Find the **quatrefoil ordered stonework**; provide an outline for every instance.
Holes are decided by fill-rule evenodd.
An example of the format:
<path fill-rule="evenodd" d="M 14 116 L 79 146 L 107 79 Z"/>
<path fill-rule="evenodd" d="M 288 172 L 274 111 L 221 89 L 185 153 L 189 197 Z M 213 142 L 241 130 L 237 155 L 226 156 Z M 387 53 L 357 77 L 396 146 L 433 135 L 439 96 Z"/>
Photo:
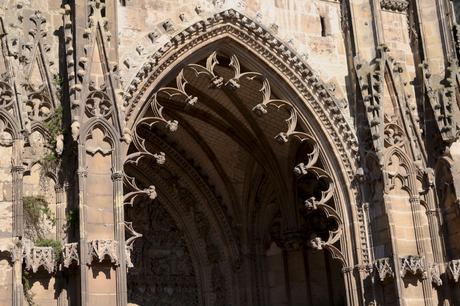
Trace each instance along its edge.
<path fill-rule="evenodd" d="M 51 116 L 52 109 L 52 105 L 49 99 L 46 95 L 39 93 L 35 93 L 30 95 L 26 104 L 26 108 L 29 119 L 35 121 L 43 121 L 47 119 Z"/>
<path fill-rule="evenodd" d="M 103 117 L 108 118 L 112 111 L 110 100 L 108 96 L 104 92 L 100 91 L 94 91 L 90 93 L 86 102 L 86 111 L 88 117 Z"/>

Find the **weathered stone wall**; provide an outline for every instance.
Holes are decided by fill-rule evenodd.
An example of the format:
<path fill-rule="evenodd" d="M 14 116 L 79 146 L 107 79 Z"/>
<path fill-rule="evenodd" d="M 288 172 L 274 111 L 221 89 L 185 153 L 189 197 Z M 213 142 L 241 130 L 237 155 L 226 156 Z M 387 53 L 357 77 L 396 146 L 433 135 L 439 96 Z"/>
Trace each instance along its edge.
<path fill-rule="evenodd" d="M 300 1 L 292 0 L 280 1 L 270 0 L 266 1 L 252 0 L 240 5 L 238 1 L 227 1 L 224 5 L 220 5 L 218 0 L 214 5 L 209 1 L 185 1 L 181 0 L 165 1 L 142 0 L 140 1 L 126 1 L 126 5 L 118 8 L 119 54 L 121 73 L 125 86 L 131 81 L 134 72 L 140 68 L 147 56 L 167 42 L 168 38 L 176 34 L 197 21 L 229 8 L 234 7 L 239 11 L 263 25 L 288 45 L 296 49 L 301 57 L 306 60 L 319 74 L 323 80 L 335 86 L 337 95 L 341 98 L 346 98 L 348 80 L 347 57 L 344 39 L 345 34 L 342 29 L 340 3 L 335 1 Z"/>
<path fill-rule="evenodd" d="M 275 305 L 342 304 L 429 305 L 458 303 L 460 278 L 460 230 L 459 205 L 460 184 L 459 145 L 460 130 L 459 1 L 437 0 L 310 0 L 88 0 L 76 1 L 44 0 L 0 1 L 0 304 L 20 306 L 28 295 L 21 288 L 25 262 L 34 302 L 40 305 L 127 305 L 127 282 L 139 275 L 160 281 L 165 274 L 173 284 L 180 277 L 162 255 L 181 257 L 191 283 L 202 268 L 200 286 L 187 285 L 191 299 L 211 304 L 266 302 Z M 135 215 L 125 223 L 124 196 L 156 198 L 155 186 L 149 183 L 158 170 L 151 164 L 142 163 L 134 181 L 126 180 L 123 163 L 128 151 L 139 150 L 129 166 L 136 165 L 147 155 L 155 165 L 164 163 L 165 155 L 150 152 L 152 145 L 138 139 L 136 120 L 146 116 L 155 135 L 147 139 L 169 149 L 176 157 L 178 173 L 189 173 L 194 183 L 184 188 L 174 176 L 163 178 L 181 206 L 191 202 L 192 188 L 205 199 L 182 215 L 160 220 L 175 225 L 161 233 L 167 236 L 154 251 L 134 249 L 131 237 L 138 238 Z M 57 224 L 42 217 L 43 236 L 62 244 L 62 254 L 32 246 L 37 239 L 24 225 L 24 197 L 45 198 Z M 280 150 L 265 142 L 266 133 L 285 143 L 296 137 L 315 146 L 301 165 L 292 165 L 296 150 L 291 141 Z M 255 204 L 263 194 L 275 193 L 282 190 L 270 200 L 282 216 L 276 246 L 267 230 L 276 211 L 267 213 Z M 149 256 L 150 270 L 126 277 L 133 251 Z M 196 222 L 198 240 L 180 236 L 184 216 Z M 305 189 L 314 196 L 303 199 L 295 190 L 300 176 L 316 174 Z M 157 299 L 171 301 L 169 283 L 164 282 L 161 296 L 150 287 L 144 303 Z M 263 191 L 253 191 L 260 175 L 281 180 Z M 180 72 L 183 67 L 171 66 L 179 59 L 192 62 L 199 71 Z M 147 239 L 155 239 L 150 216 L 141 216 Z M 163 134 L 163 125 L 173 133 L 179 123 L 169 118 L 176 118 L 186 128 L 176 137 Z M 193 54 L 188 47 L 203 40 L 213 45 Z M 154 96 L 161 90 L 168 96 L 165 109 Z M 269 112 L 273 107 L 288 110 L 289 119 Z M 237 46 L 242 59 L 221 56 Z M 170 246 L 180 237 L 181 248 L 192 246 L 187 254 Z M 254 78 L 237 74 L 255 66 Z M 312 217 L 311 210 L 325 212 L 326 218 Z M 234 35 L 235 41 L 225 46 L 224 36 Z M 163 82 L 177 77 L 165 91 Z M 269 114 L 256 120 L 252 113 Z M 145 105 L 152 108 L 145 114 L 140 111 Z M 54 115 L 63 117 L 53 126 Z M 75 222 L 70 236 L 68 222 Z M 173 297 L 182 303 L 186 295 Z"/>
<path fill-rule="evenodd" d="M 13 269 L 11 266 L 11 259 L 10 255 L 7 251 L 12 246 L 13 228 L 13 203 L 12 194 L 13 190 L 11 170 L 12 146 L 8 146 L 0 145 L 0 156 L 2 157 L 0 160 L 0 237 L 0 288 L 1 292 L 0 297 L 0 304 L 5 305 L 10 305 L 12 301 L 11 299 L 13 294 Z"/>

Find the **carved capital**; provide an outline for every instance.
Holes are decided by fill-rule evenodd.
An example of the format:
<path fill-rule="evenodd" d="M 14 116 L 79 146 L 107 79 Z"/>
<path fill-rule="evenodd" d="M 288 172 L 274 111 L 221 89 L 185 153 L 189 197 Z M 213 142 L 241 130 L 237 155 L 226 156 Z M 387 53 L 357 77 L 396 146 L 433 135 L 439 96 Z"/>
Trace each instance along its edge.
<path fill-rule="evenodd" d="M 427 272 L 425 266 L 423 257 L 416 255 L 408 255 L 400 258 L 401 266 L 401 271 L 400 269 L 401 277 L 405 278 L 404 277 L 406 276 L 407 272 L 409 272 L 413 275 L 415 275 L 420 274 L 423 278 L 424 280 L 427 276 Z"/>
<path fill-rule="evenodd" d="M 87 177 L 88 172 L 87 169 L 81 168 L 80 167 L 77 171 L 77 175 L 80 177 Z"/>
<path fill-rule="evenodd" d="M 379 278 L 382 282 L 387 278 L 393 278 L 394 276 L 394 272 L 392 268 L 391 259 L 392 258 L 386 257 L 385 258 L 381 258 L 374 261 L 374 265 L 378 274 Z"/>
<path fill-rule="evenodd" d="M 442 282 L 440 269 L 438 264 L 434 263 L 430 265 L 429 269 L 429 273 L 431 280 L 432 284 L 438 287 L 441 286 L 443 282 Z"/>
<path fill-rule="evenodd" d="M 12 168 L 12 172 L 19 173 L 19 174 L 24 172 L 25 171 L 25 167 L 21 165 L 13 165 Z"/>
<path fill-rule="evenodd" d="M 113 182 L 118 181 L 122 181 L 124 177 L 123 172 L 121 171 L 115 171 L 117 172 L 113 172 L 111 177 Z"/>
<path fill-rule="evenodd" d="M 39 267 L 42 267 L 50 273 L 54 273 L 56 266 L 56 255 L 52 247 L 40 247 L 34 246 L 27 252 L 26 250 L 24 258 L 27 270 L 32 270 L 34 273 L 38 271 Z"/>
<path fill-rule="evenodd" d="M 381 8 L 385 10 L 400 12 L 403 12 L 407 10 L 409 3 L 407 0 L 381 0 L 380 5 L 381 3 Z"/>
<path fill-rule="evenodd" d="M 460 259 L 456 259 L 448 262 L 447 264 L 450 276 L 456 284 L 459 280 L 460 276 Z"/>
<path fill-rule="evenodd" d="M 119 264 L 118 259 L 117 250 L 118 242 L 113 240 L 93 240 L 88 243 L 88 254 L 87 265 L 91 265 L 92 261 L 95 259 L 101 262 L 106 258 L 110 260 L 113 264 L 117 265 Z"/>
<path fill-rule="evenodd" d="M 78 250 L 78 243 L 67 243 L 64 245 L 63 252 L 63 265 L 66 269 L 67 268 L 74 262 L 79 266 L 80 262 Z"/>

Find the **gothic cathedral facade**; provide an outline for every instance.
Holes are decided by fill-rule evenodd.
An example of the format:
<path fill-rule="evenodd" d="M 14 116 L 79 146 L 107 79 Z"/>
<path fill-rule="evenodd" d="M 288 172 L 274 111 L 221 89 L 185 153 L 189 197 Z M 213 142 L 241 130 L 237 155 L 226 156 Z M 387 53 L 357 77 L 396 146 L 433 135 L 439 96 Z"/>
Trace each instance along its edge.
<path fill-rule="evenodd" d="M 460 1 L 454 0 L 0 0 L 0 306 L 111 306 L 190 305 L 295 306 L 460 305 Z"/>

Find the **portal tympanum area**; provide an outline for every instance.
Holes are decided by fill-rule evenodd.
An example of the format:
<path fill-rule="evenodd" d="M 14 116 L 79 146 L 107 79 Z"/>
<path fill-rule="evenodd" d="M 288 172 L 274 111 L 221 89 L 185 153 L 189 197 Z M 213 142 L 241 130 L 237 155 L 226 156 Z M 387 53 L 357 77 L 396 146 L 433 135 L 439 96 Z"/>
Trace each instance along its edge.
<path fill-rule="evenodd" d="M 288 303 L 311 305 L 325 304 L 344 305 L 346 298 L 342 269 L 344 258 L 340 245 L 343 228 L 343 220 L 336 208 L 334 194 L 338 192 L 332 176 L 324 169 L 322 148 L 308 131 L 308 123 L 292 103 L 277 97 L 284 90 L 271 87 L 271 80 L 263 73 L 251 71 L 243 65 L 235 54 L 227 54 L 226 49 L 209 54 L 204 60 L 184 64 L 177 75 L 168 75 L 142 112 L 143 116 L 136 124 L 125 165 L 126 180 L 125 193 L 139 192 L 126 209 L 125 217 L 142 236 L 134 241 L 130 255 L 133 267 L 128 270 L 128 300 L 141 305 L 178 305 L 182 302 L 207 305 L 258 304 L 284 305 Z M 156 197 L 146 191 L 150 190 L 154 185 Z M 237 48 L 234 42 L 219 42 Z"/>
<path fill-rule="evenodd" d="M 447 0 L 275 0 L 10 0 L 0 2 L 0 306 L 166 306 L 301 306 L 460 305 L 460 1 Z"/>

